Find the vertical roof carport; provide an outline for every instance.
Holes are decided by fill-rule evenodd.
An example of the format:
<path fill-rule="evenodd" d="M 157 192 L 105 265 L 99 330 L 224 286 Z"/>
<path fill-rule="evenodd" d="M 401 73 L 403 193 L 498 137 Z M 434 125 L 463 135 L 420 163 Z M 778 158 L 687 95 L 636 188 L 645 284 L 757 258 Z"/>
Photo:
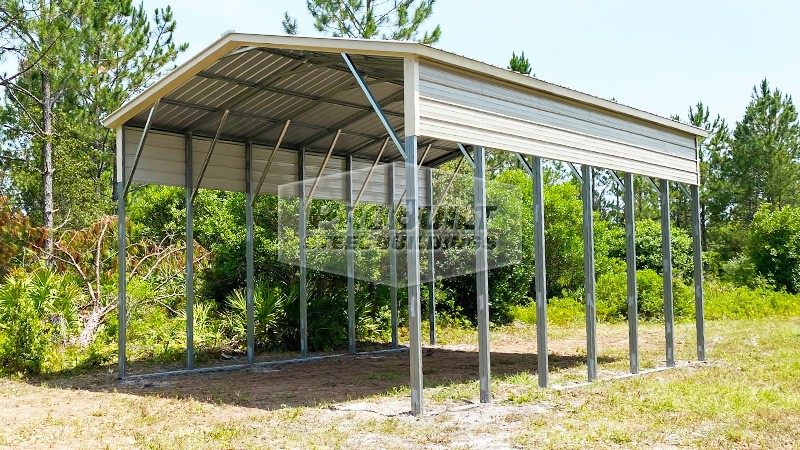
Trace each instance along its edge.
<path fill-rule="evenodd" d="M 419 166 L 434 167 L 462 155 L 474 168 L 476 260 L 481 401 L 490 402 L 488 296 L 485 185 L 485 147 L 514 152 L 533 179 L 538 360 L 539 385 L 548 385 L 542 159 L 566 161 L 583 184 L 588 378 L 597 378 L 594 300 L 594 265 L 592 227 L 592 167 L 609 169 L 624 187 L 627 246 L 631 372 L 638 373 L 633 199 L 633 174 L 659 179 L 664 243 L 664 298 L 667 366 L 674 365 L 669 218 L 669 182 L 689 184 L 693 217 L 698 358 L 704 360 L 702 268 L 700 251 L 699 180 L 699 143 L 707 131 L 416 43 L 229 33 L 107 117 L 103 124 L 117 130 L 117 182 L 119 218 L 119 376 L 126 377 L 125 197 L 132 182 L 186 187 L 187 198 L 187 240 L 192 238 L 192 201 L 199 188 L 247 192 L 247 248 L 248 364 L 254 364 L 252 204 L 257 194 L 277 194 L 279 186 L 304 180 L 300 197 L 301 237 L 305 234 L 305 207 L 312 197 L 346 201 L 348 213 L 348 304 L 350 352 L 355 352 L 352 270 L 352 211 L 358 201 L 390 205 L 390 215 L 400 200 L 406 204 L 409 323 L 412 413 L 422 413 L 422 387 L 419 226 L 418 208 L 435 206 L 429 186 L 431 175 Z M 193 266 L 187 256 L 187 372 L 194 369 L 192 336 Z M 306 358 L 305 241 L 300 239 L 301 353 Z M 346 173 L 346 183 L 332 183 L 317 190 L 321 174 Z M 392 286 L 393 345 L 397 346 L 396 286 Z M 395 180 L 393 162 L 403 162 L 404 179 Z M 359 170 L 377 166 L 377 176 Z M 389 232 L 393 242 L 396 235 L 392 221 Z M 389 258 L 397 258 L 392 243 Z M 317 178 L 306 187 L 309 174 Z M 582 165 L 580 174 L 573 163 Z"/>

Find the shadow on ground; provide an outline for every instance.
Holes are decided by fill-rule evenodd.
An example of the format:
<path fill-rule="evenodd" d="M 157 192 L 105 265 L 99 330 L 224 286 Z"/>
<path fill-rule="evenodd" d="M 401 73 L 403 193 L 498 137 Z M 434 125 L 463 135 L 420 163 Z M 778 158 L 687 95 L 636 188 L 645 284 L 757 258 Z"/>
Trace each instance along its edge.
<path fill-rule="evenodd" d="M 117 381 L 112 369 L 74 376 L 49 378 L 46 383 L 50 386 L 99 392 L 115 391 L 135 395 L 174 398 L 192 398 L 199 401 L 271 410 L 284 408 L 341 402 L 363 398 L 407 388 L 409 383 L 409 356 L 407 351 L 389 353 L 352 355 L 300 363 L 250 367 L 234 371 L 199 373 Z M 478 351 L 452 349 L 439 347 L 425 347 L 423 351 L 424 386 L 428 388 L 478 380 Z M 525 372 L 535 374 L 537 357 L 534 353 L 517 353 L 491 352 L 492 375 L 501 377 Z M 579 355 L 555 355 L 550 356 L 551 370 L 585 365 L 585 358 Z M 611 362 L 612 358 L 601 358 L 600 363 Z"/>

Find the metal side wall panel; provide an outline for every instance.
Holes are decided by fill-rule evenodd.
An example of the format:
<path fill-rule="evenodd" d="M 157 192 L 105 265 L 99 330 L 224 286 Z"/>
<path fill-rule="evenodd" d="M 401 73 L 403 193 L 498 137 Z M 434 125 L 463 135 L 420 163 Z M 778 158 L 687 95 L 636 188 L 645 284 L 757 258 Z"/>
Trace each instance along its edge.
<path fill-rule="evenodd" d="M 184 186 L 185 136 L 181 134 L 156 131 L 150 131 L 134 177 L 136 183 L 175 186 Z M 245 192 L 245 144 L 220 140 L 215 148 L 201 184 L 201 188 L 240 192 Z M 279 186 L 297 182 L 297 151 L 289 149 L 279 149 L 259 194 L 279 194 Z M 319 199 L 344 201 L 343 178 L 345 167 L 345 158 L 331 155 L 314 196 Z M 389 166 L 382 164 L 376 167 L 359 202 L 364 203 L 386 204 L 386 172 Z M 254 190 L 273 151 L 273 147 L 253 145 L 253 188 Z M 211 143 L 210 138 L 194 137 L 192 143 L 194 180 L 195 184 Z M 131 167 L 142 132 L 141 128 L 126 127 L 125 144 L 126 178 L 130 173 Z M 354 188 L 357 192 L 363 184 L 370 167 L 374 161 L 354 160 Z M 306 176 L 309 181 L 317 176 L 324 155 L 306 153 Z M 405 189 L 405 179 L 399 176 L 396 181 L 396 204 L 399 200 Z M 426 193 L 423 189 L 419 194 L 419 206 L 424 207 L 431 205 Z M 424 186 L 428 176 L 428 170 L 419 170 L 419 183 Z M 404 171 L 404 165 L 400 162 L 397 171 Z"/>
<path fill-rule="evenodd" d="M 698 184 L 697 162 L 693 136 L 613 112 L 544 94 L 534 94 L 503 84 L 427 62 L 420 64 L 420 134 L 424 136 L 523 153 L 550 159 L 575 162 L 693 184 Z"/>

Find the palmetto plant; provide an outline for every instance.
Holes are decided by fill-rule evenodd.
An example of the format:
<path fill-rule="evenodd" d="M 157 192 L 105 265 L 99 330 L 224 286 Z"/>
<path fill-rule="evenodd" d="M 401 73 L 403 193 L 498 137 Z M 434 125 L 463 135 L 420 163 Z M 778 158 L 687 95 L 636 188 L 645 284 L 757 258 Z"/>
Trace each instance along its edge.
<path fill-rule="evenodd" d="M 78 308 L 85 302 L 85 295 L 76 282 L 70 276 L 57 274 L 41 266 L 29 274 L 21 271 L 14 272 L 8 276 L 0 287 L 0 328 L 12 320 L 15 312 L 24 303 L 29 304 L 33 311 L 41 320 L 46 322 L 46 329 L 54 341 L 65 343 L 69 340 L 70 330 L 74 330 L 79 324 Z"/>
<path fill-rule="evenodd" d="M 279 286 L 260 281 L 255 283 L 253 295 L 254 327 L 256 345 L 265 346 L 274 341 L 277 334 L 280 329 L 279 325 L 284 314 L 284 305 L 292 302 L 292 291 L 285 290 Z M 229 294 L 226 299 L 229 309 L 226 319 L 228 327 L 235 340 L 240 343 L 245 341 L 247 325 L 247 301 L 245 289 L 238 289 Z"/>

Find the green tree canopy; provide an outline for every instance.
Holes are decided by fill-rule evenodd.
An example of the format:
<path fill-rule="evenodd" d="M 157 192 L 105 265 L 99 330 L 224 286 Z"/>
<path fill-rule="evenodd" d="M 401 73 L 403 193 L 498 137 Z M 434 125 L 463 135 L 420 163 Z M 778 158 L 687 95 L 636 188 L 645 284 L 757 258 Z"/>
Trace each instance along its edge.
<path fill-rule="evenodd" d="M 509 63 L 509 69 L 515 72 L 527 75 L 531 75 L 532 69 L 529 60 L 525 56 L 524 50 L 519 56 L 514 52 L 512 52 L 512 57 Z"/>
<path fill-rule="evenodd" d="M 800 130 L 797 111 L 790 96 L 784 94 L 778 89 L 771 89 L 766 79 L 758 86 L 754 87 L 751 101 L 741 121 L 736 123 L 729 151 L 722 155 L 719 167 L 719 174 L 729 194 L 725 207 L 730 218 L 749 223 L 753 218 L 761 203 L 765 202 L 775 206 L 796 205 L 800 199 Z"/>
<path fill-rule="evenodd" d="M 376 38 L 407 41 L 414 40 L 429 45 L 438 42 L 441 36 L 441 28 L 437 24 L 433 30 L 421 32 L 419 27 L 431 17 L 436 0 L 307 0 L 307 8 L 314 21 L 315 28 L 322 33 L 336 37 L 342 37 L 372 39 Z M 285 13 L 283 21 L 284 31 L 288 34 L 298 34 L 297 21 Z"/>

